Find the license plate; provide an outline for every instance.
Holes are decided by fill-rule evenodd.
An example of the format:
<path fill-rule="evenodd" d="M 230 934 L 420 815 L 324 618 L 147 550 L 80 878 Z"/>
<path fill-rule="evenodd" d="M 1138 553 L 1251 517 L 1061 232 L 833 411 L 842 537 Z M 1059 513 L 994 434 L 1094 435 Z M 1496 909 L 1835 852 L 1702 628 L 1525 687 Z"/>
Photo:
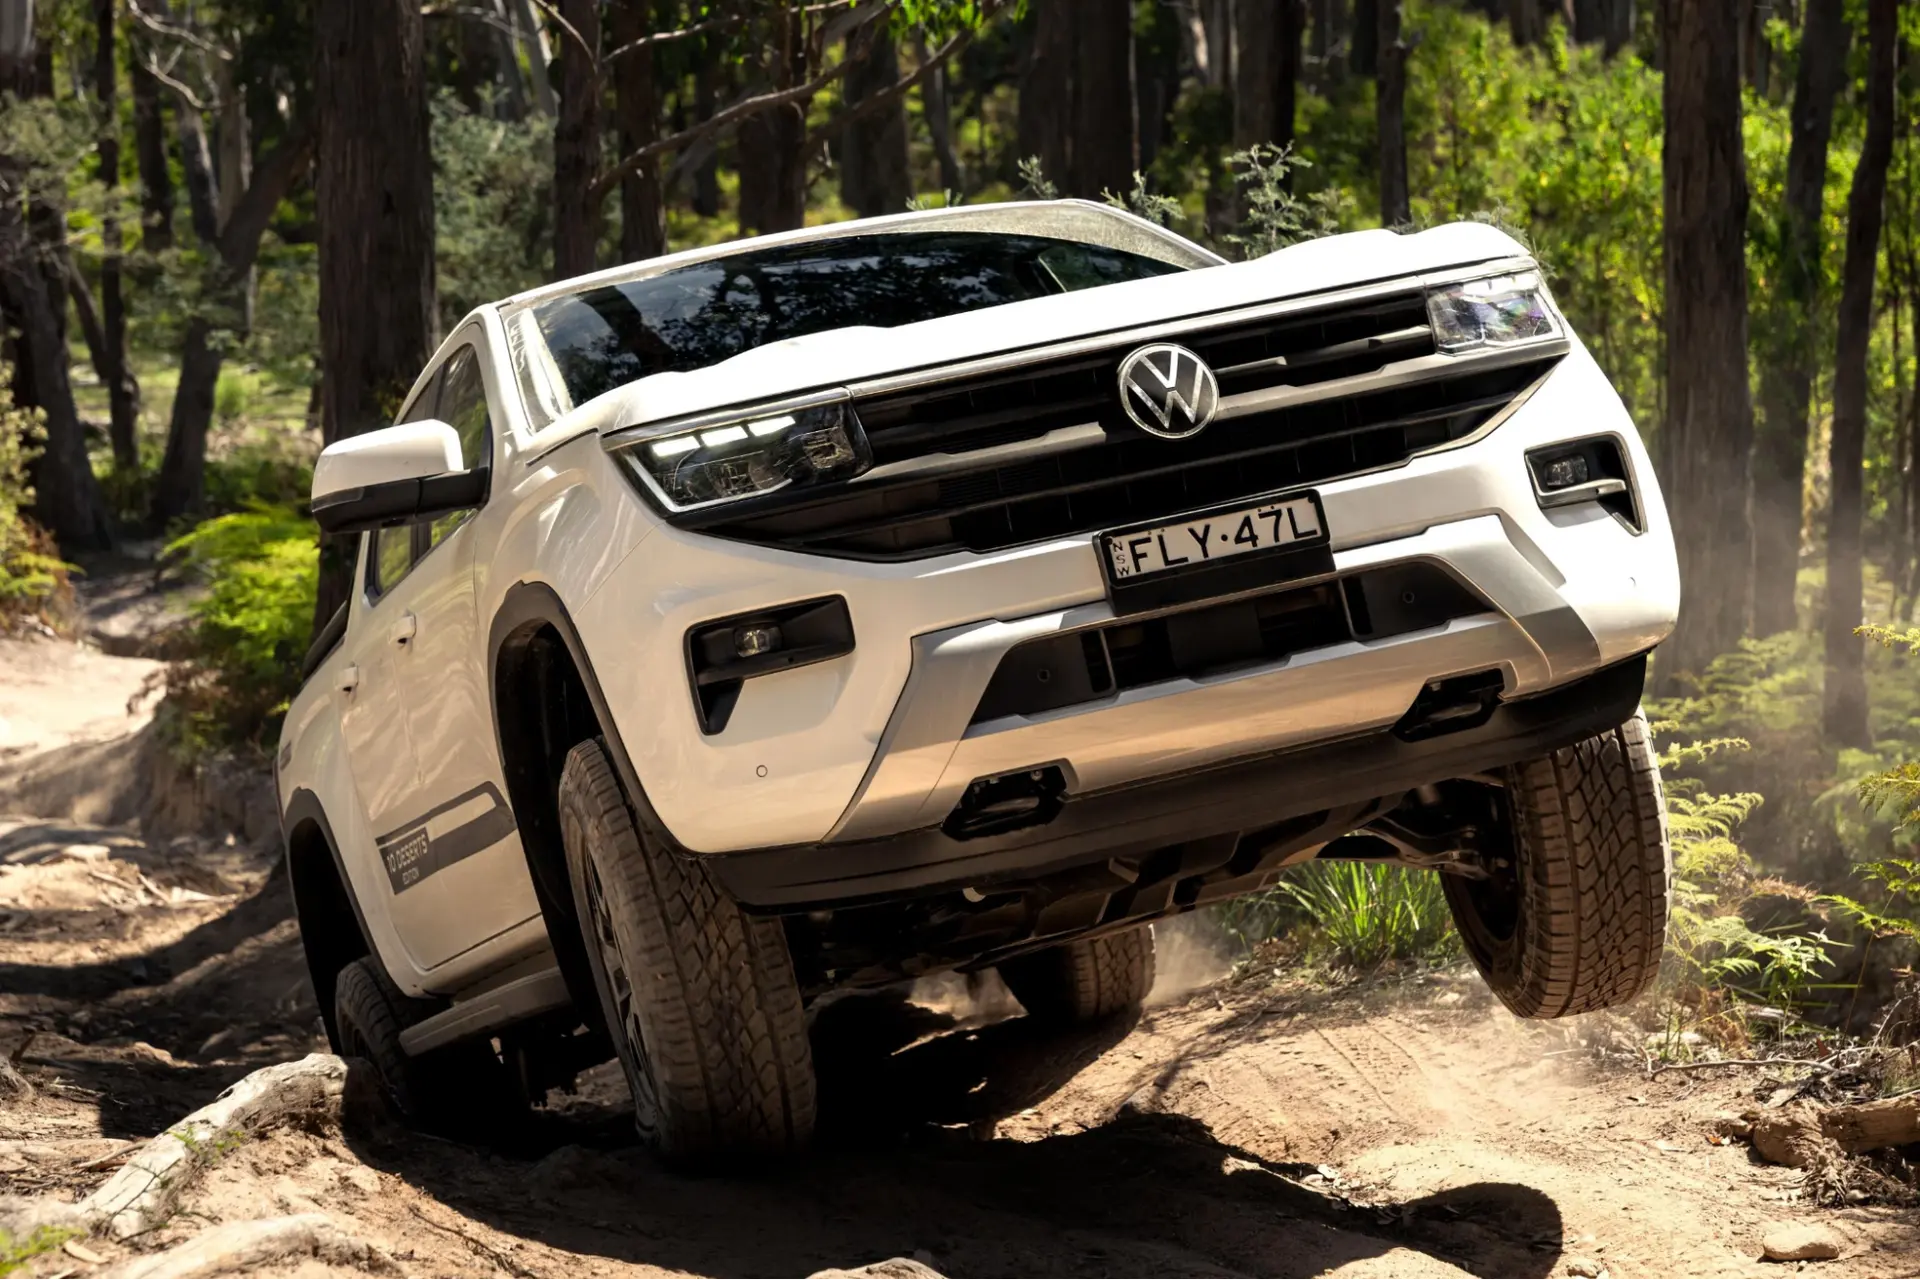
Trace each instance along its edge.
<path fill-rule="evenodd" d="M 1191 565 L 1205 564 L 1255 552 L 1325 540 L 1327 536 L 1315 495 L 1302 494 L 1254 507 L 1199 516 L 1147 529 L 1103 535 L 1114 582 L 1135 579 Z"/>
<path fill-rule="evenodd" d="M 1257 590 L 1266 586 L 1333 572 L 1329 533 L 1317 493 L 1304 491 L 1249 504 L 1204 511 L 1167 522 L 1102 533 L 1096 539 L 1116 613 L 1135 612 Z"/>

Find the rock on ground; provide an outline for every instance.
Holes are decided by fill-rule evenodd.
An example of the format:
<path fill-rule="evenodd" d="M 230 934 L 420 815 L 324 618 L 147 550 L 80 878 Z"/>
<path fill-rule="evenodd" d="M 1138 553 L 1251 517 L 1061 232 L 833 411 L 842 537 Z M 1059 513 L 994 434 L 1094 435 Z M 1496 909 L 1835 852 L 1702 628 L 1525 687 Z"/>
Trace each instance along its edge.
<path fill-rule="evenodd" d="M 1762 1259 L 1773 1261 L 1804 1261 L 1832 1259 L 1838 1257 L 1844 1248 L 1844 1242 L 1833 1229 L 1815 1224 L 1781 1223 L 1767 1228 L 1762 1241 Z"/>

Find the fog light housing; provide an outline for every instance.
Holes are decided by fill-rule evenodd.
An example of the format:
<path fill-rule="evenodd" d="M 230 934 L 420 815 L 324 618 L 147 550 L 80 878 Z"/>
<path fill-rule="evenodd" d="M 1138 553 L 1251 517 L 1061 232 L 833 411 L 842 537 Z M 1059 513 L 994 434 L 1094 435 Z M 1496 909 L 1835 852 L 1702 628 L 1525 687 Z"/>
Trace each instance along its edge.
<path fill-rule="evenodd" d="M 1645 528 L 1639 512 L 1622 443 L 1617 437 L 1608 435 L 1529 450 L 1526 459 L 1538 504 L 1545 510 L 1595 503 L 1610 512 L 1636 533 Z"/>
<path fill-rule="evenodd" d="M 744 684 L 750 679 L 838 658 L 854 650 L 854 638 L 846 599 L 837 596 L 810 600 L 699 624 L 686 634 L 688 670 L 697 716 L 703 731 L 711 736 L 725 730 Z"/>

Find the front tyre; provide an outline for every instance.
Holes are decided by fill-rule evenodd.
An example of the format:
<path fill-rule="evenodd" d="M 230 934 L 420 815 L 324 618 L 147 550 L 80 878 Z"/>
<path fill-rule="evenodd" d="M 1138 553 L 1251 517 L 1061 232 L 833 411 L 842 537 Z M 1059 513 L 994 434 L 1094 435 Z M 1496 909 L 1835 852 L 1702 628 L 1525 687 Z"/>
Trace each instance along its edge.
<path fill-rule="evenodd" d="M 1094 1021 L 1122 1012 L 1137 1011 L 1147 998 L 1154 981 L 1155 946 L 1151 924 L 1124 931 L 1075 940 L 1003 962 L 998 969 L 1007 986 L 1032 1017 L 1058 1025 L 1075 1025 Z"/>
<path fill-rule="evenodd" d="M 570 751 L 557 791 L 560 822 L 578 914 L 605 1021 L 630 1085 L 640 1134 L 666 1158 L 681 1164 L 711 1166 L 730 1160 L 786 1155 L 805 1146 L 814 1126 L 815 1089 L 804 1010 L 780 922 L 748 916 L 719 890 L 702 866 L 642 837 L 601 743 L 590 739 Z"/>
<path fill-rule="evenodd" d="M 1537 760 L 1513 766 L 1507 771 L 1507 795 L 1514 838 L 1514 864 L 1481 881 L 1442 874 L 1444 890 L 1465 948 L 1497 997 L 1517 1016 L 1550 1019 L 1612 1008 L 1630 1002 L 1652 983 L 1660 963 L 1668 914 L 1671 861 L 1660 775 L 1643 713 L 1620 726 Z"/>

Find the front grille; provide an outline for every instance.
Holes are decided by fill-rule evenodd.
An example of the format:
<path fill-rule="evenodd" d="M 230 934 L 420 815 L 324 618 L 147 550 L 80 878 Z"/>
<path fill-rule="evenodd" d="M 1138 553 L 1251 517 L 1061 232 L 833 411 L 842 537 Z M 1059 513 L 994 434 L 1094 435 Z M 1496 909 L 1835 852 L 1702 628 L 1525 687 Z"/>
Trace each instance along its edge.
<path fill-rule="evenodd" d="M 1084 355 L 858 399 L 853 404 L 873 449 L 875 472 L 845 485 L 700 512 L 685 521 L 717 535 L 813 552 L 873 559 L 910 559 L 959 550 L 983 552 L 1146 520 L 1393 465 L 1473 433 L 1538 377 L 1558 355 L 1493 368 L 1440 369 L 1419 380 L 1342 396 L 1334 387 L 1323 397 L 1222 419 L 1192 438 L 1172 441 L 1148 436 L 1126 421 L 1116 392 L 1118 365 L 1138 342 Z M 1423 297 L 1415 292 L 1337 308 L 1226 325 L 1166 339 L 1194 349 L 1215 371 L 1223 398 L 1261 391 L 1306 389 L 1378 371 L 1388 364 L 1435 354 Z"/>
<path fill-rule="evenodd" d="M 973 725 L 1012 715 L 1031 716 L 1108 697 L 1123 691 L 1180 678 L 1201 679 L 1239 668 L 1280 661 L 1291 655 L 1352 640 L 1375 641 L 1443 625 L 1491 609 L 1483 599 L 1440 566 L 1418 560 L 1349 574 L 1345 577 L 1138 619 L 1117 620 L 1098 627 L 1028 641 L 1006 652 L 972 716 Z"/>

